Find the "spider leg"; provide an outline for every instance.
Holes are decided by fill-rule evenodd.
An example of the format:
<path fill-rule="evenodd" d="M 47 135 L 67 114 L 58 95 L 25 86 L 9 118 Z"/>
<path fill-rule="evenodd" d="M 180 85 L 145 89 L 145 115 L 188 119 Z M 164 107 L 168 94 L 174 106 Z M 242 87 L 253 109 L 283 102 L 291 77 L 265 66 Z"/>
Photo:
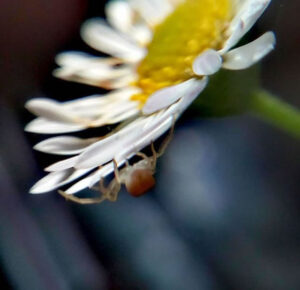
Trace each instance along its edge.
<path fill-rule="evenodd" d="M 151 169 L 154 173 L 157 159 L 157 155 L 156 151 L 154 147 L 154 143 L 152 142 L 151 142 L 151 149 L 153 154 L 154 155 L 150 157 L 145 154 L 141 152 L 137 152 L 136 155 L 137 156 L 138 156 L 144 159 L 147 163 L 147 164 L 151 165 Z"/>
<path fill-rule="evenodd" d="M 80 198 L 73 195 L 68 194 L 65 192 L 61 190 L 58 190 L 58 193 L 66 199 L 79 204 L 94 204 L 103 202 L 106 198 L 105 196 L 98 197 L 92 198 Z"/>
<path fill-rule="evenodd" d="M 118 194 L 121 188 L 121 184 L 118 182 L 114 180 L 110 183 L 112 184 L 110 190 L 110 192 L 108 196 L 109 201 L 114 202 L 117 200 Z"/>
<path fill-rule="evenodd" d="M 146 160 L 149 160 L 150 159 L 146 154 L 141 152 L 137 152 L 135 155 L 140 157 Z"/>
<path fill-rule="evenodd" d="M 101 179 L 99 182 L 99 190 L 103 195 L 104 198 L 112 202 L 116 201 L 117 199 L 118 193 L 120 190 L 121 184 L 115 179 L 111 181 L 107 187 L 105 187 L 104 183 L 104 179 Z"/>
<path fill-rule="evenodd" d="M 154 146 L 154 142 L 152 140 L 151 144 L 152 158 L 141 152 L 137 152 L 136 155 L 146 160 L 150 164 L 152 164 L 152 168 L 154 169 L 156 167 L 157 159 L 163 154 L 173 137 L 174 133 L 175 121 L 176 119 L 173 115 L 172 121 L 172 125 L 168 133 L 168 134 L 163 141 L 158 151 L 158 153 L 156 150 Z"/>
<path fill-rule="evenodd" d="M 113 159 L 114 171 L 115 178 L 118 183 L 121 184 L 121 180 L 118 167 L 117 163 L 115 159 Z"/>
<path fill-rule="evenodd" d="M 151 142 L 151 148 L 153 160 L 152 161 L 152 165 L 153 171 L 155 170 L 158 156 L 157 152 L 154 146 L 154 142 Z"/>
<path fill-rule="evenodd" d="M 109 184 L 106 188 L 104 184 L 104 179 L 101 179 L 99 182 L 99 190 L 103 195 L 104 198 L 107 199 L 112 202 L 116 201 L 121 187 L 121 179 L 120 174 L 117 163 L 114 158 L 113 162 L 114 168 L 114 173 L 115 177 L 114 178 Z"/>
<path fill-rule="evenodd" d="M 57 192 L 64 197 L 67 200 L 73 201 L 73 202 L 81 204 L 91 204 L 100 203 L 104 201 L 104 200 L 108 200 L 113 202 L 117 200 L 117 197 L 121 187 L 121 180 L 119 170 L 117 164 L 115 160 L 113 160 L 115 178 L 111 181 L 107 187 L 105 187 L 103 178 L 100 178 L 98 191 L 102 193 L 103 194 L 99 197 L 91 198 L 80 198 L 73 195 L 68 194 L 65 192 L 61 190 Z"/>
<path fill-rule="evenodd" d="M 164 152 L 168 146 L 173 137 L 174 134 L 175 124 L 176 119 L 174 115 L 172 118 L 172 124 L 170 129 L 167 135 L 160 146 L 160 147 L 157 153 L 157 158 L 161 156 Z"/>
<path fill-rule="evenodd" d="M 99 181 L 99 190 L 104 196 L 106 191 L 107 193 L 108 188 L 107 187 L 106 188 L 104 184 L 104 180 L 102 177 Z"/>

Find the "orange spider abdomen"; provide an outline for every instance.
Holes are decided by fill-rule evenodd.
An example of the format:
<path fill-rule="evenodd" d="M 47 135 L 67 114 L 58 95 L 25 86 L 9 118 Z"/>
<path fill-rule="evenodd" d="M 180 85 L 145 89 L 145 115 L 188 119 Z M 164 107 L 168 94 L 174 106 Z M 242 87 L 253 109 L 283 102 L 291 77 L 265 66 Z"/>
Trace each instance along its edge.
<path fill-rule="evenodd" d="M 125 184 L 127 190 L 132 196 L 137 197 L 138 197 L 144 194 L 149 190 L 155 185 L 155 180 L 153 176 L 153 172 L 151 170 L 147 169 L 137 169 L 132 172 L 132 173 L 128 179 Z"/>

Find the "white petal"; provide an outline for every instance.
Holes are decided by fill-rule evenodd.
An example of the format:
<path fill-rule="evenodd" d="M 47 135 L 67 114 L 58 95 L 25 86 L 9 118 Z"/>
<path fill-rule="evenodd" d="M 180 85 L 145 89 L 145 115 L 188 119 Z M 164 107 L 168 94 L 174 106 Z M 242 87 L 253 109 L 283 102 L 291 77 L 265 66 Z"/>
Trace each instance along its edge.
<path fill-rule="evenodd" d="M 73 181 L 87 173 L 90 170 L 81 170 L 67 169 L 69 170 L 62 171 L 52 172 L 40 180 L 30 189 L 30 193 L 34 194 L 38 194 L 48 192 L 58 188 L 68 183 Z"/>
<path fill-rule="evenodd" d="M 83 68 L 77 71 L 71 70 L 64 68 L 60 68 L 53 71 L 53 75 L 58 78 L 83 84 L 91 86 L 99 87 L 108 90 L 120 89 L 128 85 L 136 80 L 136 76 L 134 72 L 133 72 L 131 68 L 122 68 L 111 70 L 107 70 L 106 72 L 100 68 L 87 67 L 87 69 Z"/>
<path fill-rule="evenodd" d="M 197 57 L 194 61 L 193 66 L 193 70 L 195 74 L 200 76 L 207 75 L 211 75 L 215 73 L 221 68 L 222 64 L 222 59 L 220 55 L 217 51 L 210 49 L 208 49 Z"/>
<path fill-rule="evenodd" d="M 73 185 L 71 187 L 64 191 L 67 194 L 74 194 L 84 189 L 89 188 L 90 181 L 92 178 L 92 176 L 88 176 L 80 180 Z"/>
<path fill-rule="evenodd" d="M 37 118 L 32 121 L 25 127 L 25 131 L 33 133 L 44 134 L 57 134 L 66 133 L 77 132 L 86 128 L 86 126 L 82 124 L 78 124 L 64 123 L 52 121 L 42 118 Z"/>
<path fill-rule="evenodd" d="M 117 123 L 133 116 L 139 113 L 138 103 L 130 100 L 132 95 L 138 93 L 140 89 L 132 88 L 126 88 L 114 91 L 102 96 L 97 95 L 78 99 L 62 103 L 55 103 L 55 109 L 71 116 L 70 120 L 77 120 L 73 124 L 69 122 L 62 122 L 54 120 L 50 120 L 43 118 L 38 118 L 29 123 L 25 129 L 26 131 L 46 134 L 74 132 L 79 131 L 86 128 L 102 126 L 104 125 Z M 64 116 L 65 120 L 69 121 L 66 116 Z M 47 102 L 42 104 L 43 105 L 47 106 Z M 54 113 L 52 117 L 56 114 Z"/>
<path fill-rule="evenodd" d="M 100 141 L 92 145 L 85 150 L 79 157 L 78 161 L 75 166 L 77 168 L 88 168 L 93 167 L 100 166 L 105 163 L 111 161 L 116 153 L 120 151 L 126 144 L 130 143 L 134 140 L 140 135 L 140 131 L 142 130 L 142 126 L 145 122 L 144 118 L 140 118 L 129 124 L 119 131 Z"/>
<path fill-rule="evenodd" d="M 53 75 L 59 78 L 72 80 L 76 80 L 76 78 L 90 78 L 95 81 L 98 79 L 99 82 L 104 79 L 111 79 L 109 78 L 120 76 L 124 70 L 117 69 L 116 70 L 110 65 L 100 62 L 95 58 L 77 66 L 73 65 L 66 65 L 53 71 Z M 128 73 L 128 69 L 126 72 Z"/>
<path fill-rule="evenodd" d="M 142 21 L 138 21 L 134 11 L 127 1 L 114 0 L 116 1 L 109 1 L 106 7 L 106 14 L 108 22 L 115 28 L 136 40 L 140 45 L 145 46 L 152 38 L 152 32 L 150 28 Z"/>
<path fill-rule="evenodd" d="M 104 178 L 113 172 L 114 172 L 114 166 L 113 162 L 111 162 L 103 166 L 97 171 L 95 173 L 90 180 L 90 182 L 88 186 L 91 188 L 92 187 L 98 182 L 100 181 L 100 179 Z M 125 163 L 121 163 L 117 165 L 120 166 L 124 164 Z"/>
<path fill-rule="evenodd" d="M 82 116 L 83 117 L 92 116 L 97 115 L 98 110 L 103 106 L 104 106 L 108 103 L 108 99 L 107 97 L 111 94 L 107 94 L 105 95 L 94 95 L 73 100 L 65 102 L 61 104 L 63 106 L 73 113 L 73 114 Z"/>
<path fill-rule="evenodd" d="M 86 188 L 90 188 L 92 187 L 103 178 L 114 171 L 113 163 L 111 162 L 106 165 L 102 167 L 85 178 L 79 181 L 73 185 L 65 191 L 68 194 L 73 194 L 82 190 Z"/>
<path fill-rule="evenodd" d="M 77 122 L 76 118 L 72 115 L 72 113 L 61 106 L 60 107 L 59 103 L 50 99 L 42 98 L 37 98 L 35 99 L 29 100 L 25 105 L 26 108 L 31 112 L 36 115 L 56 122 L 75 123 Z"/>
<path fill-rule="evenodd" d="M 134 143 L 132 143 L 121 151 L 116 154 L 115 159 L 118 164 L 126 159 L 128 159 L 137 152 L 141 151 L 144 148 L 150 144 L 158 138 L 168 130 L 172 125 L 174 121 L 173 116 L 169 116 L 167 119 L 163 118 L 162 122 L 156 123 L 156 126 L 152 126 L 151 131 L 148 132 L 148 134 L 143 135 L 142 134 L 140 138 L 136 139 Z M 174 118 L 176 119 L 175 115 Z"/>
<path fill-rule="evenodd" d="M 115 156 L 116 161 L 119 162 L 133 155 L 158 138 L 171 127 L 173 123 L 188 106 L 192 103 L 199 93 L 198 89 L 194 88 L 192 91 L 192 89 L 182 98 L 177 102 L 168 108 L 166 111 L 155 114 L 146 118 L 150 121 L 144 126 L 143 134 L 140 134 L 139 138 L 136 138 L 135 142 L 133 142 L 128 145 L 120 152 Z M 205 78 L 205 82 L 207 82 L 207 78 Z"/>
<path fill-rule="evenodd" d="M 175 7 L 177 6 L 175 5 L 177 5 L 185 1 L 186 0 L 167 0 L 169 3 Z"/>
<path fill-rule="evenodd" d="M 275 44 L 276 40 L 275 36 L 273 32 L 268 32 L 263 35 L 254 41 L 246 45 L 242 46 L 230 51 L 224 55 L 224 59 L 223 68 L 234 70 L 246 69 L 263 58 L 265 56 L 274 49 Z"/>
<path fill-rule="evenodd" d="M 118 162 L 128 159 L 137 152 L 138 152 L 158 138 L 170 128 L 175 121 L 180 115 L 193 101 L 198 95 L 198 90 L 192 90 L 182 98 L 176 103 L 172 105 L 169 109 L 163 112 L 147 117 L 149 121 L 146 126 L 144 126 L 143 134 L 142 134 L 133 142 L 127 146 L 120 152 L 115 156 L 115 160 Z"/>
<path fill-rule="evenodd" d="M 224 46 L 219 52 L 222 54 L 226 53 L 231 48 L 236 45 L 241 38 L 248 32 L 255 23 L 265 10 L 271 1 L 272 0 L 245 0 L 241 6 L 238 10 L 239 10 L 236 15 L 232 21 L 228 30 L 230 36 L 226 42 Z"/>
<path fill-rule="evenodd" d="M 42 152 L 61 155 L 73 155 L 81 153 L 86 147 L 94 143 L 99 140 L 99 138 L 95 138 L 83 139 L 75 137 L 69 136 L 59 136 L 61 137 L 56 137 L 47 139 L 39 143 L 34 146 L 34 149 Z"/>
<path fill-rule="evenodd" d="M 132 91 L 127 90 L 123 89 L 125 90 L 121 90 L 103 95 L 95 95 L 77 99 L 70 101 L 65 102 L 60 104 L 70 111 L 75 115 L 84 118 L 92 119 L 96 117 L 102 113 L 102 108 L 107 106 L 112 103 L 112 101 L 120 100 L 124 96 L 132 95 L 131 94 Z"/>
<path fill-rule="evenodd" d="M 64 105 L 75 115 L 79 118 L 85 119 L 86 122 L 89 127 L 96 127 L 108 124 L 116 123 L 124 120 L 137 114 L 139 111 L 137 102 L 133 101 L 130 99 L 132 95 L 139 92 L 139 90 L 134 88 L 126 88 L 121 90 L 115 91 L 101 97 L 94 97 L 87 98 L 65 103 Z"/>
<path fill-rule="evenodd" d="M 145 49 L 141 48 L 135 42 L 119 32 L 115 31 L 107 25 L 100 19 L 92 19 L 87 21 L 86 21 L 82 27 L 81 34 L 84 41 L 92 47 L 96 49 L 119 58 L 132 62 L 136 62 L 142 59 L 146 53 Z"/>
<path fill-rule="evenodd" d="M 65 192 L 67 194 L 74 194 L 84 189 L 89 188 L 90 181 L 92 177 L 91 175 L 80 180 L 63 192 Z"/>
<path fill-rule="evenodd" d="M 132 95 L 139 92 L 139 90 L 135 88 L 125 88 L 123 89 L 117 90 L 102 96 L 91 96 L 75 100 L 62 103 L 51 101 L 49 106 L 48 100 L 46 101 L 39 102 L 39 110 L 34 112 L 53 118 L 57 117 L 58 111 L 61 116 L 57 118 L 62 121 L 60 121 L 43 118 L 38 118 L 29 123 L 24 130 L 30 132 L 48 134 L 56 134 L 80 131 L 85 128 L 102 126 L 108 124 L 113 124 L 134 116 L 139 113 L 138 103 L 130 100 Z M 42 111 L 46 109 L 46 113 Z M 53 107 L 51 103 L 55 104 Z"/>
<path fill-rule="evenodd" d="M 128 2 L 141 15 L 149 25 L 153 26 L 161 22 L 168 14 L 172 12 L 173 8 L 171 4 L 168 1 L 164 0 L 129 0 Z"/>
<path fill-rule="evenodd" d="M 120 102 L 119 104 L 115 103 L 113 104 L 115 105 L 111 110 L 106 112 L 102 116 L 90 123 L 91 128 L 92 127 L 97 127 L 109 124 L 113 124 L 121 122 L 125 120 L 133 117 L 139 114 L 141 112 L 138 108 L 138 104 L 135 104 L 137 103 L 131 101 L 131 102 L 124 103 L 126 102 Z"/>
<path fill-rule="evenodd" d="M 125 120 L 133 117 L 138 115 L 140 112 L 140 111 L 135 103 L 134 106 L 134 107 L 125 111 L 115 115 L 116 116 L 111 116 L 110 119 L 109 118 L 111 124 L 118 123 Z"/>
<path fill-rule="evenodd" d="M 106 112 L 103 112 L 103 117 L 106 118 L 117 118 L 121 115 L 127 112 L 133 110 L 131 109 L 137 110 L 137 106 L 138 106 L 136 102 L 129 100 L 121 100 L 118 102 L 114 102 L 112 105 L 114 106 L 110 106 L 110 111 L 106 110 Z"/>
<path fill-rule="evenodd" d="M 152 40 L 153 34 L 152 30 L 145 24 L 139 23 L 137 24 L 135 24 L 128 33 L 142 46 L 145 46 Z"/>
<path fill-rule="evenodd" d="M 63 67 L 61 67 L 53 71 L 53 75 L 59 78 L 67 80 L 105 88 L 114 89 L 127 84 L 135 78 L 135 72 L 133 67 L 128 65 L 124 65 L 116 67 L 116 60 L 107 58 L 94 57 L 88 54 L 75 52 L 60 53 L 56 58 L 57 63 Z"/>
<path fill-rule="evenodd" d="M 195 90 L 198 91 L 198 94 L 204 89 L 207 83 L 206 77 L 201 79 L 191 79 L 180 84 L 165 88 L 158 91 L 151 95 L 142 109 L 142 112 L 147 115 L 147 114 L 151 114 L 157 111 L 167 107 L 174 103 L 181 98 L 190 92 Z"/>
<path fill-rule="evenodd" d="M 125 1 L 122 1 L 116 0 L 114 1 L 109 1 L 105 7 L 105 10 L 108 22 L 114 27 L 119 30 L 123 32 L 125 32 L 129 31 L 133 24 L 134 17 L 134 13 L 131 8 L 129 4 Z"/>
<path fill-rule="evenodd" d="M 66 66 L 68 67 L 79 68 L 96 60 L 101 65 L 105 64 L 106 65 L 110 64 L 110 61 L 106 60 L 108 59 L 104 57 L 103 58 L 90 55 L 90 54 L 78 51 L 66 51 L 68 52 L 63 52 L 58 54 L 55 58 L 55 62 L 60 66 L 62 67 Z"/>
<path fill-rule="evenodd" d="M 75 166 L 76 163 L 78 159 L 78 156 L 73 156 L 75 157 L 68 158 L 61 161 L 55 163 L 51 165 L 46 168 L 45 167 L 45 171 L 50 172 L 61 171 L 65 171 L 63 170 L 69 169 Z"/>
<path fill-rule="evenodd" d="M 189 86 L 189 89 L 183 97 L 177 102 L 164 111 L 162 111 L 152 115 L 142 117 L 127 125 L 118 132 L 92 145 L 83 152 L 79 157 L 78 161 L 75 166 L 77 168 L 87 168 L 99 166 L 116 158 L 118 162 L 124 162 L 124 159 L 129 157 L 141 149 L 141 146 L 145 146 L 149 144 L 157 138 L 170 127 L 175 117 L 175 120 L 191 103 L 199 94 L 199 88 L 205 87 L 207 81 L 207 77 L 202 80 L 196 80 L 197 85 Z"/>

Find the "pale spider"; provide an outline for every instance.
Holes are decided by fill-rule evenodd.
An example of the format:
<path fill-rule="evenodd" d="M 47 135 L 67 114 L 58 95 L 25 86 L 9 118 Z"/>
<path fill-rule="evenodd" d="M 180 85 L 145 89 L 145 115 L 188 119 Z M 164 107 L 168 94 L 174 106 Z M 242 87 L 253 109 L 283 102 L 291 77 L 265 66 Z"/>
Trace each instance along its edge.
<path fill-rule="evenodd" d="M 108 200 L 113 202 L 117 200 L 118 194 L 123 183 L 125 186 L 127 191 L 134 197 L 138 197 L 144 194 L 152 188 L 155 184 L 155 180 L 154 176 L 157 160 L 164 152 L 173 136 L 174 130 L 174 122 L 167 136 L 161 145 L 158 152 L 155 150 L 153 141 L 151 144 L 151 149 L 152 155 L 148 156 L 144 153 L 138 151 L 135 155 L 142 159 L 131 165 L 127 159 L 125 165 L 122 169 L 118 168 L 117 162 L 113 159 L 114 171 L 114 177 L 106 187 L 104 184 L 104 180 L 102 177 L 99 183 L 99 187 L 95 188 L 102 194 L 100 197 L 90 198 L 81 198 L 68 194 L 61 190 L 57 191 L 66 199 L 81 204 L 91 204 L 100 203 L 105 200 Z"/>

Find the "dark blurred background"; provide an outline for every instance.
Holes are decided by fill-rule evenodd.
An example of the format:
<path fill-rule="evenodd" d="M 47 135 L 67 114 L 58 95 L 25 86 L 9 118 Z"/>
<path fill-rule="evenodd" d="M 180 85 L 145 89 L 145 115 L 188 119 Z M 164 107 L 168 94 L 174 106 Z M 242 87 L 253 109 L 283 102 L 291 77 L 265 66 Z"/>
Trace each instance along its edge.
<path fill-rule="evenodd" d="M 33 118 L 23 107 L 26 100 L 38 96 L 45 96 L 61 100 L 66 100 L 94 93 L 96 89 L 56 80 L 51 77 L 55 53 L 69 49 L 89 50 L 79 39 L 80 22 L 89 17 L 103 15 L 104 1 L 97 0 L 26 0 L 0 0 L 0 141 L 0 288 L 28 290 L 55 289 L 168 290 L 194 289 L 217 290 L 300 290 L 300 258 L 299 141 L 250 116 L 215 119 L 189 118 L 188 111 L 176 127 L 174 139 L 166 153 L 160 160 L 157 175 L 157 186 L 153 191 L 138 199 L 131 198 L 126 192 L 121 192 L 118 202 L 87 206 L 78 206 L 66 201 L 55 193 L 33 196 L 28 194 L 28 188 L 43 175 L 42 168 L 52 160 L 46 155 L 36 154 L 30 147 L 42 137 L 23 133 L 23 126 Z M 291 103 L 300 106 L 300 69 L 300 48 L 298 12 L 300 8 L 300 1 L 274 0 L 262 19 L 257 24 L 255 33 L 271 30 L 276 31 L 278 42 L 276 50 L 263 61 L 262 79 L 264 87 Z"/>

